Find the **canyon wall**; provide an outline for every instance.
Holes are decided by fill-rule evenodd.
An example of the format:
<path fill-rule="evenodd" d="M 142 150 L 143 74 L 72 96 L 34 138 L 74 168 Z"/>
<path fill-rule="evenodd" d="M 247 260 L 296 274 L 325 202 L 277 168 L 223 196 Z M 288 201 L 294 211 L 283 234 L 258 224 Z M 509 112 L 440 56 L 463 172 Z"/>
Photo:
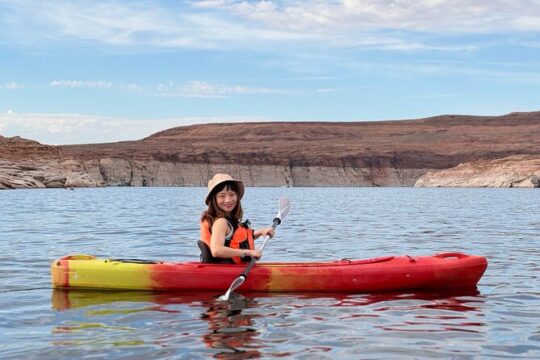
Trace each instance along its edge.
<path fill-rule="evenodd" d="M 302 122 L 210 124 L 179 127 L 162 131 L 141 140 L 114 143 L 52 146 L 17 137 L 9 138 L 0 136 L 0 188 L 88 187 L 101 186 L 205 186 L 215 172 L 228 172 L 251 186 L 455 186 L 538 187 L 540 148 L 540 111 L 488 117 L 448 115 L 414 120 L 363 122 Z"/>
<path fill-rule="evenodd" d="M 210 178 L 217 172 L 227 172 L 240 179 L 248 186 L 358 186 L 413 186 L 416 178 L 427 171 L 426 169 L 402 169 L 390 168 L 378 169 L 345 167 L 305 166 L 290 167 L 277 165 L 197 164 L 174 163 L 154 160 L 145 162 L 120 159 L 105 158 L 105 159 L 87 161 L 83 163 L 72 160 L 61 162 L 39 162 L 12 163 L 0 160 L 0 188 L 51 188 L 117 186 L 205 186 Z"/>

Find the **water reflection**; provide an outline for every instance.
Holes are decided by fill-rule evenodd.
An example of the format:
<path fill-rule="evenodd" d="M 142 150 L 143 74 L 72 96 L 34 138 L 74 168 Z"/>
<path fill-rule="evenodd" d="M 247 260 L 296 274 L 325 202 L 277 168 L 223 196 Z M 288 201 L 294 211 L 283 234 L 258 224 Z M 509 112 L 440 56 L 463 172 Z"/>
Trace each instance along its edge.
<path fill-rule="evenodd" d="M 475 302 L 481 302 L 480 293 L 475 286 L 474 288 L 466 288 L 441 291 L 429 291 L 409 293 L 392 292 L 368 294 L 363 295 L 360 299 L 350 298 L 345 298 L 341 306 L 362 305 L 373 305 L 379 303 L 386 303 L 407 300 L 416 300 L 414 307 L 456 311 L 460 312 L 477 310 Z M 383 306 L 376 309 L 379 311 L 385 311 L 396 306 Z M 475 300 L 470 298 L 479 297 Z"/>
<path fill-rule="evenodd" d="M 173 314 L 179 314 L 189 311 L 180 307 L 187 307 L 194 310 L 189 313 L 204 321 L 208 327 L 200 338 L 206 347 L 218 351 L 212 355 L 220 359 L 248 359 L 260 357 L 259 346 L 256 339 L 259 333 L 255 326 L 255 319 L 259 316 L 255 313 L 247 313 L 242 310 L 257 307 L 257 301 L 253 298 L 247 298 L 238 294 L 232 294 L 230 301 L 221 301 L 217 299 L 221 294 L 205 293 L 188 294 L 162 293 L 132 291 L 118 292 L 112 291 L 66 290 L 54 289 L 51 297 L 53 309 L 58 311 L 77 310 L 84 310 L 84 322 L 69 321 L 54 327 L 53 333 L 57 334 L 78 332 L 86 330 L 98 329 L 105 330 L 133 330 L 133 327 L 108 325 L 90 320 L 96 316 L 105 316 L 114 322 L 114 318 L 126 315 L 148 312 L 153 312 Z M 55 341 L 56 345 L 78 345 L 85 344 L 79 341 Z M 131 345 L 143 345 L 144 341 L 126 340 L 125 343 Z M 196 329 L 191 333 L 180 335 L 193 337 L 199 331 Z M 167 337 L 172 338 L 177 334 L 169 333 Z"/>
<path fill-rule="evenodd" d="M 234 296 L 228 302 L 222 301 L 215 301 L 207 304 L 207 310 L 202 314 L 201 319 L 208 321 L 209 332 L 202 337 L 204 344 L 211 348 L 221 350 L 213 356 L 220 359 L 246 359 L 259 358 L 261 355 L 257 338 L 261 334 L 256 328 L 256 318 L 261 315 L 254 313 L 249 313 L 243 310 L 257 307 L 257 301 L 252 298 L 247 298 L 237 294 L 233 294 Z"/>
<path fill-rule="evenodd" d="M 126 310 L 121 310 L 120 312 L 136 312 L 148 310 L 171 312 L 164 305 L 179 303 L 187 303 L 206 298 L 199 296 L 179 295 L 164 293 L 157 293 L 149 291 L 109 291 L 87 290 L 72 290 L 54 289 L 51 296 L 52 308 L 58 311 L 88 307 L 96 305 L 101 305 L 126 302 L 135 303 L 147 303 L 158 305 L 139 308 L 130 308 Z M 110 314 L 118 313 L 119 309 L 110 309 Z"/>
<path fill-rule="evenodd" d="M 482 307 L 484 299 L 475 288 L 441 292 L 359 294 L 269 294 L 251 293 L 245 296 L 237 295 L 227 302 L 216 299 L 222 294 L 206 293 L 172 293 L 59 290 L 52 291 L 52 308 L 67 316 L 52 330 L 57 338 L 55 344 L 67 346 L 81 345 L 88 346 L 87 339 L 91 338 L 94 345 L 106 340 L 116 346 L 137 347 L 138 351 L 144 347 L 165 348 L 173 354 L 178 351 L 224 359 L 248 359 L 269 356 L 299 356 L 320 353 L 326 339 L 319 337 L 324 333 L 331 338 L 341 333 L 342 339 L 334 339 L 331 346 L 326 346 L 324 352 L 364 341 L 367 335 L 382 332 L 410 334 L 409 341 L 429 339 L 435 341 L 428 334 L 442 332 L 475 334 L 480 337 L 484 331 Z M 304 338 L 310 345 L 296 343 L 294 338 Z M 281 347 L 280 352 L 271 352 L 277 347 Z M 100 336 L 99 331 L 109 333 Z M 151 350 L 150 355 L 156 354 Z"/>

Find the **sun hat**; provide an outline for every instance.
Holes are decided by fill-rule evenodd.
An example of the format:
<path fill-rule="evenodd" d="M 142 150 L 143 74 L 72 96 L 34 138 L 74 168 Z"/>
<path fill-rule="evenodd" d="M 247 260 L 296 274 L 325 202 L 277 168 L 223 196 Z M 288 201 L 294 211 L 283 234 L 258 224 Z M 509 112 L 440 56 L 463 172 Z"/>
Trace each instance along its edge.
<path fill-rule="evenodd" d="M 237 184 L 239 193 L 238 196 L 238 201 L 243 197 L 245 188 L 243 182 L 239 180 L 235 180 L 230 174 L 219 173 L 214 175 L 214 176 L 208 183 L 208 192 L 206 197 L 205 202 L 208 206 L 212 195 L 212 191 L 220 184 L 227 182 L 233 182 Z"/>

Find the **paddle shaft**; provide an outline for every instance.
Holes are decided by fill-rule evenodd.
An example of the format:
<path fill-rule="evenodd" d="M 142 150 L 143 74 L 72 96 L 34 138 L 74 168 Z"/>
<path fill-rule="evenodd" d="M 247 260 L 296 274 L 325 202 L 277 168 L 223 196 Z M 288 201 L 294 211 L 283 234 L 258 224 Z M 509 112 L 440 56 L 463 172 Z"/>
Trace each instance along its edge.
<path fill-rule="evenodd" d="M 240 276 L 244 277 L 244 279 L 246 279 L 249 272 L 256 262 L 258 260 L 254 257 L 252 257 L 250 262 L 246 268 Z M 259 250 L 263 251 L 268 241 L 270 240 L 271 236 L 267 235 L 266 235 L 263 241 L 263 242 L 259 248 Z M 281 223 L 280 219 L 276 217 L 273 221 L 272 228 L 273 229 L 275 230 L 277 226 Z"/>

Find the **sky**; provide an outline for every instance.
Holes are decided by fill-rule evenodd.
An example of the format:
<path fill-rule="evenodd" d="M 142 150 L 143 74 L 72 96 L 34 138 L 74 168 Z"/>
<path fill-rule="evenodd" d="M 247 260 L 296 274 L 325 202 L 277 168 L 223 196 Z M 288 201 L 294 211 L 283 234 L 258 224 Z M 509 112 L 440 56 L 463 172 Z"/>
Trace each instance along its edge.
<path fill-rule="evenodd" d="M 410 119 L 449 114 L 480 115 L 501 115 L 517 111 L 536 111 L 540 109 L 540 0 L 359 0 L 325 1 L 311 0 L 265 1 L 204 0 L 200 1 L 0 0 L 0 135 L 24 137 L 52 145 L 136 140 L 171 127 L 203 123 L 269 121 L 364 121 Z"/>

